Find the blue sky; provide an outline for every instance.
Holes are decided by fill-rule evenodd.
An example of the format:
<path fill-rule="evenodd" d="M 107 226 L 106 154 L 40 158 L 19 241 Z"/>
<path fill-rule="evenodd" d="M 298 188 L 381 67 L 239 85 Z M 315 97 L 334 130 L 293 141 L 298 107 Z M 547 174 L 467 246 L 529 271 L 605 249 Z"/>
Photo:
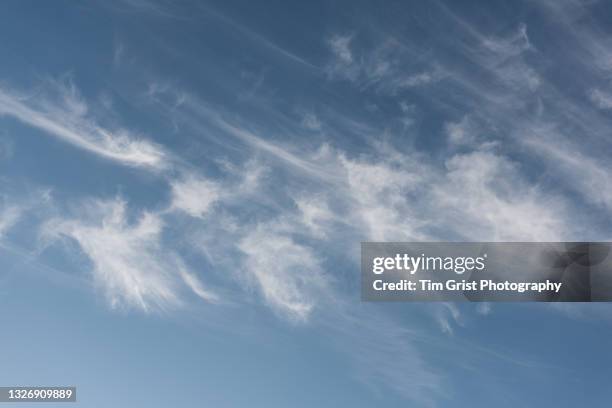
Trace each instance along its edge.
<path fill-rule="evenodd" d="M 612 138 L 612 10 L 605 2 L 571 0 L 527 2 L 255 2 L 239 1 L 179 2 L 127 0 L 108 2 L 3 2 L 0 17 L 0 320 L 0 385 L 76 385 L 81 407 L 342 407 L 609 406 L 611 311 L 607 304 L 372 304 L 359 301 L 359 242 L 364 241 L 535 241 L 610 240 L 612 205 Z"/>

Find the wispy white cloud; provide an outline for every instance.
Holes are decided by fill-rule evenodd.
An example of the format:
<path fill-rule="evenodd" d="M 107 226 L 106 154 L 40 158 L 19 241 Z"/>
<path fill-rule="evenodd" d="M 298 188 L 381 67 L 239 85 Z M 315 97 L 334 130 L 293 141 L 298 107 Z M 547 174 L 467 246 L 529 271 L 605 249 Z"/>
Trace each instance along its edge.
<path fill-rule="evenodd" d="M 438 222 L 449 230 L 467 240 L 500 241 L 536 241 L 559 240 L 569 235 L 573 227 L 569 221 L 569 213 L 561 197 L 544 193 L 537 185 L 529 183 L 521 173 L 518 164 L 487 149 L 453 156 L 446 163 L 447 172 L 439 182 L 432 187 L 432 202 L 435 206 L 437 213 L 431 213 L 429 217 L 437 217 Z"/>
<path fill-rule="evenodd" d="M 336 35 L 329 39 L 329 43 L 331 50 L 341 63 L 346 64 L 351 64 L 353 61 L 353 55 L 351 51 L 350 46 L 352 40 L 352 36 L 344 36 Z"/>
<path fill-rule="evenodd" d="M 356 225 L 361 225 L 363 233 L 369 239 L 377 241 L 394 240 L 406 241 L 422 239 L 425 235 L 421 232 L 421 228 L 426 221 L 415 215 L 415 206 L 411 203 L 416 193 L 424 184 L 427 174 L 426 166 L 419 168 L 414 158 L 408 157 L 398 157 L 380 161 L 351 159 L 342 154 L 336 158 L 338 167 L 345 176 L 344 187 L 340 192 L 345 191 L 342 199 L 347 201 Z"/>
<path fill-rule="evenodd" d="M 439 326 L 443 333 L 450 335 L 454 334 L 453 326 L 456 324 L 462 325 L 461 314 L 457 306 L 454 303 L 444 302 L 436 306 L 434 310 L 436 316 L 436 320 Z"/>
<path fill-rule="evenodd" d="M 116 42 L 114 46 L 113 55 L 113 67 L 117 67 L 121 66 L 124 61 L 126 52 L 126 47 L 124 43 L 122 42 Z"/>
<path fill-rule="evenodd" d="M 537 49 L 533 46 L 528 37 L 526 24 L 521 23 L 515 31 L 501 36 L 485 35 L 479 32 L 475 36 L 477 42 L 474 46 L 466 45 L 466 56 L 479 67 L 492 74 L 496 85 L 504 87 L 505 91 L 493 89 L 484 89 L 484 94 L 510 93 L 512 97 L 516 97 L 526 92 L 534 93 L 540 86 L 543 80 L 537 70 L 526 62 L 526 56 L 537 53 Z M 471 33 L 476 33 L 475 28 Z M 479 89 L 477 83 L 475 89 Z"/>
<path fill-rule="evenodd" d="M 490 315 L 492 312 L 492 307 L 491 303 L 487 302 L 481 302 L 476 305 L 476 309 L 477 313 L 481 315 L 486 316 Z"/>
<path fill-rule="evenodd" d="M 314 114 L 312 113 L 308 113 L 303 116 L 302 121 L 303 122 L 301 122 L 304 127 L 311 130 L 319 130 L 322 128 L 322 124 L 318 117 Z"/>
<path fill-rule="evenodd" d="M 219 184 L 201 177 L 197 179 L 193 174 L 184 179 L 175 180 L 171 182 L 172 196 L 171 209 L 180 210 L 185 212 L 193 217 L 204 217 L 207 213 L 212 205 L 218 200 L 221 193 L 221 188 Z"/>
<path fill-rule="evenodd" d="M 18 223 L 27 219 L 37 219 L 39 212 L 43 212 L 52 202 L 52 197 L 51 190 L 30 185 L 29 183 L 16 185 L 17 184 L 0 178 L 0 241 L 13 230 Z"/>
<path fill-rule="evenodd" d="M 307 174 L 315 177 L 321 180 L 334 180 L 334 175 L 318 164 L 310 160 L 306 160 L 290 150 L 276 143 L 271 142 L 245 128 L 233 123 L 228 122 L 224 119 L 218 117 L 214 120 L 217 126 L 229 134 L 241 140 L 256 149 L 267 153 L 274 157 Z"/>
<path fill-rule="evenodd" d="M 527 32 L 527 24 L 521 23 L 518 27 L 515 32 L 505 37 L 499 37 L 489 36 L 482 39 L 482 45 L 487 49 L 505 59 L 517 56 L 528 50 L 532 50 L 534 48 L 529 39 Z"/>
<path fill-rule="evenodd" d="M 334 35 L 327 41 L 332 54 L 332 58 L 327 68 L 327 72 L 331 78 L 338 78 L 348 80 L 354 83 L 362 89 L 372 88 L 386 94 L 395 95 L 404 90 L 435 83 L 443 79 L 446 75 L 435 62 L 428 63 L 425 69 L 415 67 L 413 55 L 394 38 L 389 38 L 376 47 L 358 47 L 354 42 L 354 35 L 348 36 Z"/>
<path fill-rule="evenodd" d="M 580 194 L 585 202 L 603 207 L 612 212 L 612 190 L 609 181 L 612 177 L 612 169 L 606 160 L 595 155 L 584 152 L 584 148 L 571 141 L 560 132 L 553 128 L 541 127 L 535 130 L 531 138 L 522 142 L 531 148 L 531 152 L 537 155 L 556 170 L 556 174 L 564 181 L 564 186 Z"/>
<path fill-rule="evenodd" d="M 281 56 L 283 59 L 307 68 L 316 72 L 319 68 L 314 65 L 304 58 L 290 50 L 281 46 L 248 27 L 233 20 L 232 19 L 207 5 L 199 5 L 207 14 L 213 16 L 220 21 L 239 32 L 243 35 L 244 40 L 254 45 L 258 48 L 271 51 L 275 55 Z"/>
<path fill-rule="evenodd" d="M 336 202 L 333 210 L 324 202 L 313 209 L 313 214 L 323 215 L 322 220 L 341 220 L 360 231 L 364 239 L 386 241 L 447 239 L 452 236 L 470 240 L 556 240 L 568 235 L 574 228 L 570 220 L 568 204 L 559 196 L 543 191 L 541 187 L 528 181 L 517 163 L 494 151 L 494 145 L 484 144 L 469 151 L 456 154 L 447 159 L 442 167 L 430 162 L 426 156 L 401 154 L 389 146 L 382 147 L 379 152 L 368 157 L 352 158 L 342 151 L 329 150 L 323 159 L 337 176 L 332 192 L 327 190 L 327 202 Z M 333 228 L 338 229 L 343 224 L 336 224 Z"/>
<path fill-rule="evenodd" d="M 329 207 L 327 200 L 321 197 L 314 196 L 305 196 L 294 199 L 298 208 L 301 222 L 310 233 L 318 237 L 324 237 L 329 229 L 333 228 L 333 224 L 336 219 L 336 215 Z"/>
<path fill-rule="evenodd" d="M 0 87 L 0 116 L 9 116 L 27 125 L 38 129 L 47 134 L 104 158 L 112 160 L 129 166 L 141 166 L 156 169 L 161 169 L 167 165 L 167 155 L 160 146 L 121 128 L 110 129 L 101 125 L 88 113 L 89 109 L 87 104 L 71 81 L 52 81 L 47 84 L 47 89 L 44 94 L 21 94 L 4 87 Z"/>
<path fill-rule="evenodd" d="M 570 59 L 576 59 L 581 68 L 590 73 L 603 74 L 607 76 L 612 72 L 612 52 L 610 51 L 611 39 L 606 29 L 590 16 L 599 2 L 576 0 L 564 0 L 562 1 L 543 1 L 536 4 L 549 16 L 551 21 L 563 36 L 566 43 L 571 45 L 564 50 L 563 57 Z M 584 24 L 587 20 L 590 24 Z"/>
<path fill-rule="evenodd" d="M 389 389 L 417 406 L 434 407 L 441 396 L 447 395 L 448 391 L 443 374 L 436 370 L 421 351 L 419 341 L 421 334 L 415 327 L 408 327 L 395 321 L 382 311 L 356 304 L 335 304 L 328 314 L 322 318 L 325 332 L 331 334 L 331 339 L 337 346 L 340 352 L 349 356 L 352 375 L 366 387 L 376 392 L 385 392 Z"/>
<path fill-rule="evenodd" d="M 594 89 L 588 94 L 591 100 L 598 108 L 603 109 L 612 109 L 612 94 L 606 92 L 599 89 Z"/>
<path fill-rule="evenodd" d="M 199 297 L 204 300 L 208 302 L 218 302 L 222 299 L 214 292 L 206 288 L 198 277 L 193 273 L 189 271 L 183 262 L 179 262 L 179 274 L 185 284 Z"/>
<path fill-rule="evenodd" d="M 82 210 L 83 214 L 73 219 L 52 219 L 45 224 L 41 236 L 48 243 L 60 238 L 69 238 L 75 241 L 92 263 L 95 283 L 103 291 L 113 308 L 126 307 L 134 307 L 145 311 L 164 310 L 182 305 L 181 290 L 181 282 L 207 301 L 214 301 L 218 298 L 209 290 L 205 289 L 193 273 L 188 271 L 176 253 L 170 249 L 162 246 L 161 237 L 164 224 L 159 215 L 149 212 L 143 212 L 134 223 L 129 221 L 126 202 L 120 199 L 106 201 L 92 201 Z"/>
<path fill-rule="evenodd" d="M 12 227 L 16 224 L 20 217 L 22 212 L 17 206 L 2 206 L 0 209 L 0 240 L 6 232 Z"/>
<path fill-rule="evenodd" d="M 470 120 L 469 116 L 464 116 L 460 121 L 452 122 L 447 122 L 445 125 L 445 129 L 448 139 L 449 143 L 452 145 L 467 145 L 471 144 L 475 141 L 476 137 L 476 130 Z"/>
<path fill-rule="evenodd" d="M 261 224 L 248 232 L 237 246 L 246 256 L 244 268 L 248 275 L 253 277 L 268 303 L 281 314 L 295 320 L 302 321 L 307 319 L 320 300 L 321 292 L 327 288 L 327 283 L 317 256 L 311 249 L 294 241 L 289 235 L 282 233 L 283 226 L 272 224 Z"/>

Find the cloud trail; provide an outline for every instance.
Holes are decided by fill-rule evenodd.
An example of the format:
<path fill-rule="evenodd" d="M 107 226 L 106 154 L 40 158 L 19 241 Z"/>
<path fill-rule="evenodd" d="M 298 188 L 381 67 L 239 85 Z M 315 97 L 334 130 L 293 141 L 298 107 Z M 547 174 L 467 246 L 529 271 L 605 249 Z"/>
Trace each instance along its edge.
<path fill-rule="evenodd" d="M 52 97 L 38 96 L 23 96 L 4 88 L 0 88 L 0 116 L 9 116 L 22 123 L 40 130 L 47 134 L 101 157 L 129 166 L 139 166 L 158 170 L 167 166 L 166 154 L 161 147 L 140 137 L 135 136 L 124 129 L 111 130 L 100 125 L 87 116 L 87 105 L 78 95 L 73 88 L 60 87 Z"/>

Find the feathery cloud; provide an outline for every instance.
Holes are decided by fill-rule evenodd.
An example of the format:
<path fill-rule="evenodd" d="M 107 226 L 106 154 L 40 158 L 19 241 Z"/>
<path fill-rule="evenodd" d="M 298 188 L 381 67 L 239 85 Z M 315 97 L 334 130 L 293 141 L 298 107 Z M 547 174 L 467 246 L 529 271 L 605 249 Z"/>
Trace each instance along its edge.
<path fill-rule="evenodd" d="M 326 287 L 325 279 L 317 257 L 308 247 L 296 243 L 291 237 L 275 231 L 276 227 L 272 224 L 260 224 L 254 229 L 248 232 L 238 245 L 239 249 L 246 255 L 244 267 L 247 272 L 254 277 L 266 300 L 273 308 L 291 319 L 302 321 L 307 319 L 319 300 L 320 291 Z"/>
<path fill-rule="evenodd" d="M 185 284 L 200 297 L 208 301 L 214 301 L 218 298 L 203 286 L 195 276 L 188 271 L 176 253 L 162 245 L 161 240 L 163 221 L 156 213 L 143 212 L 133 224 L 129 222 L 126 202 L 120 199 L 107 201 L 95 200 L 88 205 L 81 217 L 70 219 L 52 219 L 45 224 L 41 236 L 50 241 L 61 238 L 70 238 L 77 242 L 82 251 L 92 261 L 95 284 L 103 291 L 113 308 L 134 307 L 144 311 L 165 310 L 182 305 L 181 284 Z"/>
<path fill-rule="evenodd" d="M 13 226 L 16 224 L 20 217 L 22 212 L 17 206 L 2 206 L 0 209 L 0 240 L 6 232 Z"/>
<path fill-rule="evenodd" d="M 219 199 L 221 192 L 221 188 L 219 184 L 203 178 L 196 178 L 193 174 L 188 177 L 180 180 L 175 180 L 171 182 L 172 196 L 171 208 L 177 210 L 183 211 L 193 217 L 204 217 L 207 213 L 212 205 Z"/>
<path fill-rule="evenodd" d="M 341 63 L 345 64 L 349 64 L 353 62 L 353 57 L 352 53 L 350 49 L 350 45 L 352 40 L 352 36 L 344 36 L 336 35 L 329 40 L 329 44 L 331 49 L 335 56 L 339 59 Z"/>
<path fill-rule="evenodd" d="M 88 106 L 72 82 L 67 83 L 57 82 L 51 82 L 47 93 L 42 95 L 24 95 L 0 86 L 0 116 L 9 116 L 22 123 L 40 130 L 47 134 L 104 158 L 118 162 L 125 165 L 146 167 L 154 169 L 160 169 L 166 166 L 166 154 L 160 146 L 135 135 L 122 128 L 110 129 L 99 124 L 88 112 Z"/>

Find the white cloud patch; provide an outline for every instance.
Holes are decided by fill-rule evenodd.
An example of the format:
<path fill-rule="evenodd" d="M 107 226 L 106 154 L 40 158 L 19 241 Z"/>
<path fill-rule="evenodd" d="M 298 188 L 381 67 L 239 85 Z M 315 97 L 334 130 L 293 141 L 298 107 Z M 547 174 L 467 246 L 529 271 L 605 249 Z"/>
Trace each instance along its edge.
<path fill-rule="evenodd" d="M 435 309 L 436 320 L 439 326 L 443 333 L 450 335 L 454 335 L 454 325 L 462 325 L 461 314 L 457 306 L 453 303 L 448 302 L 444 302 L 439 304 Z"/>
<path fill-rule="evenodd" d="M 471 145 L 475 140 L 477 135 L 477 131 L 475 127 L 468 116 L 464 116 L 460 121 L 454 122 L 450 122 L 446 123 L 444 128 L 448 138 L 449 144 L 454 145 Z"/>
<path fill-rule="evenodd" d="M 476 306 L 476 310 L 478 314 L 485 316 L 491 315 L 492 311 L 492 306 L 490 302 L 479 302 Z"/>
<path fill-rule="evenodd" d="M 401 87 L 414 87 L 431 83 L 434 79 L 434 74 L 427 72 L 421 72 L 423 73 L 414 74 L 398 80 L 398 85 Z"/>
<path fill-rule="evenodd" d="M 403 157 L 397 162 L 387 161 L 377 162 L 350 159 L 341 154 L 337 159 L 339 167 L 346 177 L 344 189 L 340 190 L 346 192 L 345 199 L 349 202 L 354 219 L 363 229 L 368 238 L 376 241 L 395 240 L 417 240 L 425 237 L 419 231 L 424 221 L 415 216 L 411 198 L 418 188 L 422 186 L 426 171 L 419 170 L 412 157 Z"/>
<path fill-rule="evenodd" d="M 316 159 L 323 161 L 336 176 L 332 189 L 327 194 L 326 203 L 314 200 L 307 205 L 301 202 L 302 217 L 314 233 L 320 232 L 321 225 L 333 225 L 335 229 L 349 226 L 360 231 L 364 239 L 378 241 L 434 240 L 455 237 L 470 240 L 557 240 L 568 235 L 573 227 L 567 224 L 569 217 L 567 204 L 562 198 L 545 191 L 539 186 L 528 181 L 523 174 L 519 164 L 492 150 L 495 145 L 485 144 L 470 151 L 450 156 L 441 167 L 433 164 L 426 156 L 402 154 L 385 145 L 379 152 L 368 157 L 351 158 L 345 153 L 331 150 Z M 331 224 L 330 220 L 342 220 L 342 224 Z M 327 202 L 337 203 L 332 209 Z"/>
<path fill-rule="evenodd" d="M 317 256 L 311 249 L 294 241 L 289 235 L 281 232 L 285 227 L 272 224 L 260 224 L 254 229 L 248 232 L 238 245 L 239 249 L 246 255 L 244 268 L 248 275 L 253 277 L 268 304 L 276 311 L 292 320 L 303 321 L 307 319 L 317 304 L 322 290 L 326 287 L 326 281 Z"/>
<path fill-rule="evenodd" d="M 126 307 L 134 307 L 146 311 L 163 310 L 183 304 L 180 294 L 182 281 L 199 296 L 209 301 L 216 301 L 216 296 L 204 288 L 195 275 L 187 271 L 177 254 L 161 245 L 163 222 L 158 215 L 145 211 L 133 222 L 129 222 L 126 203 L 119 199 L 108 201 L 94 201 L 87 206 L 84 216 L 76 219 L 53 219 L 45 224 L 42 235 L 47 241 L 65 237 L 76 241 L 84 253 L 92 261 L 95 284 L 102 289 L 113 308 Z"/>
<path fill-rule="evenodd" d="M 329 207 L 327 201 L 320 197 L 304 197 L 306 196 L 295 199 L 295 201 L 301 216 L 301 221 L 312 234 L 317 237 L 325 237 L 327 232 L 331 227 L 337 216 L 333 212 Z"/>
<path fill-rule="evenodd" d="M 0 207 L 0 240 L 6 232 L 7 232 L 16 224 L 20 217 L 22 212 L 17 206 L 11 206 L 8 205 Z"/>
<path fill-rule="evenodd" d="M 212 205 L 219 199 L 222 192 L 219 184 L 209 180 L 192 175 L 180 180 L 171 181 L 172 197 L 171 209 L 183 211 L 193 217 L 204 217 L 209 211 Z"/>
<path fill-rule="evenodd" d="M 0 86 L 0 116 L 9 116 L 27 125 L 38 129 L 47 134 L 104 158 L 131 166 L 140 166 L 158 169 L 165 167 L 167 156 L 161 147 L 136 135 L 124 129 L 118 128 L 111 129 L 99 124 L 93 116 L 89 114 L 88 106 L 72 82 L 68 81 L 50 81 L 47 85 L 46 93 L 31 95 L 21 94 Z"/>
<path fill-rule="evenodd" d="M 199 297 L 204 300 L 208 302 L 218 302 L 220 299 L 218 295 L 204 287 L 203 283 L 193 273 L 189 272 L 181 261 L 179 264 L 179 272 L 180 276 L 185 284 Z"/>
<path fill-rule="evenodd" d="M 333 53 L 338 59 L 341 63 L 346 64 L 351 64 L 353 61 L 353 55 L 350 49 L 350 45 L 352 40 L 352 36 L 344 36 L 336 35 L 329 40 L 329 44 L 331 49 Z"/>
<path fill-rule="evenodd" d="M 569 231 L 566 222 L 568 214 L 561 199 L 542 192 L 537 185 L 532 185 L 524 179 L 517 164 L 504 157 L 489 151 L 475 151 L 470 153 L 454 156 L 446 162 L 447 171 L 442 182 L 432 186 L 432 198 L 436 211 L 431 213 L 429 217 L 436 217 L 440 225 L 444 225 L 467 240 L 520 241 L 557 241 L 568 235 Z"/>
<path fill-rule="evenodd" d="M 598 108 L 602 109 L 607 110 L 612 108 L 612 94 L 598 89 L 593 89 L 589 94 L 590 99 Z"/>

